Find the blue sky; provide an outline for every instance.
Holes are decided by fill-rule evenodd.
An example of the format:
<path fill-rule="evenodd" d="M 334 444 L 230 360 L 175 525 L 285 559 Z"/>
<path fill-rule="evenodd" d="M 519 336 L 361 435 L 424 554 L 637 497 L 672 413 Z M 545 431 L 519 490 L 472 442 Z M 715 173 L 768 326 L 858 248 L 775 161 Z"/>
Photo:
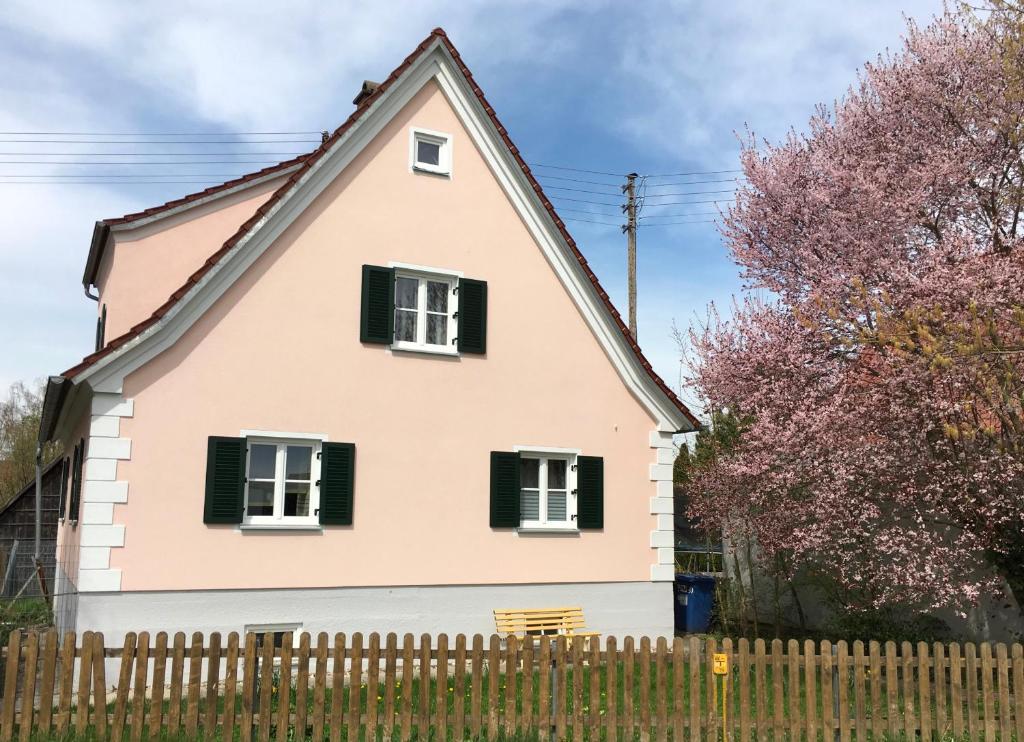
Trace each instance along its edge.
<path fill-rule="evenodd" d="M 738 136 L 747 126 L 759 137 L 778 141 L 791 126 L 801 128 L 818 102 L 830 103 L 844 93 L 865 61 L 898 44 L 908 16 L 922 22 L 941 10 L 940 0 L 781 1 L 573 2 L 566 0 L 495 2 L 320 3 L 182 2 L 172 4 L 104 2 L 44 3 L 13 1 L 0 6 L 0 132 L 255 132 L 333 130 L 347 115 L 362 79 L 382 79 L 434 26 L 444 26 L 528 161 L 603 172 L 657 174 L 736 169 Z M 244 172 L 244 165 L 121 166 L 12 164 L 29 157 L 6 154 L 0 156 L 0 386 L 60 372 L 91 350 L 96 306 L 83 296 L 80 280 L 94 221 L 150 206 L 200 188 L 205 184 L 42 184 L 10 175 L 158 172 L 177 173 Z M 639 339 L 658 371 L 675 387 L 680 373 L 679 353 L 672 336 L 673 322 L 683 329 L 704 318 L 709 301 L 726 305 L 742 285 L 712 222 L 641 227 L 638 239 Z M 615 302 L 625 314 L 625 239 L 618 227 L 570 220 L 571 230 Z M 616 183 L 618 178 L 538 167 L 543 184 L 611 192 L 611 197 L 552 190 L 548 195 L 615 202 L 614 188 L 556 179 L 552 176 Z M 120 145 L 5 142 L 0 152 L 122 152 Z M 562 216 L 617 223 L 613 208 L 561 200 L 559 206 L 595 212 L 591 215 L 563 211 Z M 153 145 L 131 151 L 226 151 L 223 145 Z M 654 184 L 722 177 L 650 178 L 649 193 L 675 191 Z M 714 210 L 715 204 L 661 207 L 662 214 Z M 234 147 L 275 151 L 307 145 L 260 145 Z M 677 187 L 691 191 L 731 187 L 726 183 Z M 715 194 L 680 197 L 687 202 L 729 196 Z M 86 157 L 36 157 L 45 160 L 82 160 Z M 649 198 L 646 215 L 659 213 Z"/>

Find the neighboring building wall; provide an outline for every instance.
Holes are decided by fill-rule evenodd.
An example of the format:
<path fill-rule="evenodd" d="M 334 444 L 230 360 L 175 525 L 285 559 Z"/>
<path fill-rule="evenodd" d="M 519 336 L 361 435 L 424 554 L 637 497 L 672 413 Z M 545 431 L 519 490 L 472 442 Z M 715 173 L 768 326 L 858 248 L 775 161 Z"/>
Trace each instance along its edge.
<path fill-rule="evenodd" d="M 115 228 L 97 271 L 96 286 L 100 296 L 97 311 L 107 306 L 105 337 L 107 341 L 115 338 L 146 318 L 169 298 L 202 263 L 283 183 L 283 178 L 276 178 L 175 215 L 163 218 L 148 225 L 133 229 Z"/>
<path fill-rule="evenodd" d="M 178 591 L 211 590 L 203 600 L 235 613 L 222 618 L 235 627 L 255 597 L 287 588 L 482 585 L 472 620 L 476 626 L 493 608 L 586 593 L 588 615 L 620 604 L 633 615 L 618 622 L 653 633 L 671 633 L 671 585 L 649 581 L 663 549 L 671 559 L 671 435 L 652 434 L 655 422 L 625 386 L 441 93 L 432 82 L 238 281 L 174 346 L 125 379 L 123 403 L 134 405 L 133 417 L 121 418 L 119 436 L 130 441 L 130 456 L 117 461 L 117 479 L 131 484 L 127 501 L 113 505 L 113 524 L 124 524 L 124 548 L 110 548 L 110 572 L 120 571 L 121 591 L 157 591 L 173 604 Z M 242 429 L 327 434 L 330 440 L 357 443 L 354 525 L 309 532 L 254 532 L 202 524 L 207 435 L 238 435 Z M 488 353 L 482 357 L 445 357 L 396 352 L 358 342 L 361 266 L 391 261 L 453 269 L 489 282 Z M 489 452 L 517 446 L 571 447 L 605 459 L 605 529 L 593 533 L 527 535 L 488 527 Z M 445 179 L 409 173 L 409 130 L 413 125 L 453 135 L 453 177 Z M 418 593 L 443 603 L 448 587 Z M 666 531 L 669 543 L 656 543 L 652 532 Z M 530 591 L 537 582 L 553 586 L 543 594 Z M 634 589 L 651 596 L 643 601 L 631 599 Z M 89 595 L 90 606 L 105 598 Z"/>
<path fill-rule="evenodd" d="M 0 577 L 7 575 L 7 568 L 16 540 L 18 545 L 9 583 L 5 585 L 8 595 L 16 593 L 27 584 L 22 596 L 40 596 L 41 592 L 34 557 L 36 496 L 34 479 L 0 511 L 0 551 L 4 556 L 4 568 L 0 570 Z M 61 481 L 62 459 L 58 458 L 42 471 L 41 530 L 41 559 L 47 591 L 51 595 L 54 590 L 58 509 Z"/>

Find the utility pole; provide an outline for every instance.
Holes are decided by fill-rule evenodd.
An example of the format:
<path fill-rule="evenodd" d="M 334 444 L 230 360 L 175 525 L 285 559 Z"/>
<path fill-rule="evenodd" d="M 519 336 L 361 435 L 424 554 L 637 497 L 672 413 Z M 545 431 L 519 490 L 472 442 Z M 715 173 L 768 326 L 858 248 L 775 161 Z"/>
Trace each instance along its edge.
<path fill-rule="evenodd" d="M 628 328 L 635 341 L 637 334 L 636 306 L 637 302 L 636 289 L 636 237 L 637 225 L 636 202 L 636 181 L 638 174 L 634 172 L 627 175 L 627 181 L 623 189 L 627 198 L 626 207 L 627 223 L 623 228 L 627 235 L 628 302 Z"/>

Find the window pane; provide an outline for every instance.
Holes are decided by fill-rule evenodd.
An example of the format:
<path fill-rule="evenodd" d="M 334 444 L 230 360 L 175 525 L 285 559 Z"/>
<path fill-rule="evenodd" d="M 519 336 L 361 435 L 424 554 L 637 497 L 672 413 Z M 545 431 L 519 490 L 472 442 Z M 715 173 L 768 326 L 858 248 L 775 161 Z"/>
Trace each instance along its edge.
<path fill-rule="evenodd" d="M 449 284 L 441 282 L 432 281 L 428 281 L 427 286 L 427 310 L 433 312 L 447 313 L 449 289 Z"/>
<path fill-rule="evenodd" d="M 548 494 L 547 511 L 547 521 L 565 521 L 567 517 L 566 503 L 567 499 L 565 492 L 554 492 L 549 490 Z"/>
<path fill-rule="evenodd" d="M 539 492 L 535 490 L 532 491 L 524 490 L 521 493 L 521 519 L 525 521 L 535 521 L 540 519 L 539 504 Z"/>
<path fill-rule="evenodd" d="M 275 479 L 276 459 L 277 449 L 276 445 L 262 444 L 251 444 L 249 454 L 250 459 L 249 466 L 249 479 Z"/>
<path fill-rule="evenodd" d="M 566 489 L 566 473 L 567 463 L 565 460 L 551 459 L 548 462 L 547 482 L 549 489 Z"/>
<path fill-rule="evenodd" d="M 438 166 L 440 157 L 440 149 L 441 145 L 439 143 L 421 140 L 417 140 L 417 162 L 423 164 Z"/>
<path fill-rule="evenodd" d="M 395 325 L 395 339 L 401 341 L 416 342 L 417 314 L 415 311 L 400 310 L 396 310 Z"/>
<path fill-rule="evenodd" d="M 427 329 L 426 343 L 436 345 L 447 345 L 447 325 L 448 319 L 447 315 L 435 314 L 427 314 Z"/>
<path fill-rule="evenodd" d="M 295 516 L 304 517 L 309 515 L 310 494 L 310 487 L 309 483 L 286 482 L 285 486 L 284 503 L 284 516 Z"/>
<path fill-rule="evenodd" d="M 311 480 L 311 468 L 312 448 L 308 446 L 295 446 L 289 445 L 287 449 L 285 478 L 297 480 Z"/>
<path fill-rule="evenodd" d="M 419 282 L 416 278 L 398 277 L 396 282 L 395 305 L 402 308 L 416 309 L 418 304 L 418 288 Z"/>
<path fill-rule="evenodd" d="M 539 459 L 521 458 L 521 481 L 520 483 L 522 488 L 539 488 Z"/>
<path fill-rule="evenodd" d="M 248 487 L 248 499 L 246 513 L 249 516 L 273 516 L 274 482 L 254 481 L 250 480 Z"/>

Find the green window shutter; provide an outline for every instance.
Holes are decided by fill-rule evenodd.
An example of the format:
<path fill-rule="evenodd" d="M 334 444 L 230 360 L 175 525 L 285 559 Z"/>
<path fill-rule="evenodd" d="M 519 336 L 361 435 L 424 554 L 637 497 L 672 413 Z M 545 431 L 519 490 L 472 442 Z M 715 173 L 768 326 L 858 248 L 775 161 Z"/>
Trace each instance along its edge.
<path fill-rule="evenodd" d="M 603 517 L 604 487 L 603 476 L 603 457 L 579 456 L 577 460 L 577 524 L 580 529 L 600 529 L 604 528 Z"/>
<path fill-rule="evenodd" d="M 70 498 L 70 504 L 68 518 L 72 523 L 77 523 L 79 516 L 83 473 L 85 441 L 83 438 L 75 447 L 72 468 L 72 474 Z"/>
<path fill-rule="evenodd" d="M 353 517 L 354 474 L 355 445 L 351 443 L 332 443 L 326 442 L 322 445 L 321 456 L 319 523 L 326 525 L 352 525 Z"/>
<path fill-rule="evenodd" d="M 487 317 L 487 282 L 464 278 L 459 280 L 458 289 L 458 328 L 457 345 L 459 352 L 465 353 L 482 354 L 486 353 Z"/>
<path fill-rule="evenodd" d="M 520 457 L 518 453 L 502 452 L 490 452 L 490 527 L 495 528 L 517 528 L 520 524 Z"/>
<path fill-rule="evenodd" d="M 361 342 L 370 343 L 389 344 L 393 342 L 394 303 L 394 269 L 369 265 L 362 265 L 362 276 L 360 338 Z"/>
<path fill-rule="evenodd" d="M 209 436 L 208 443 L 205 500 L 203 522 L 210 524 L 238 524 L 243 520 L 246 456 L 246 439 L 231 437 Z"/>
<path fill-rule="evenodd" d="M 71 472 L 71 464 L 68 457 L 64 457 L 61 466 L 61 479 L 59 495 L 58 516 L 61 522 L 65 520 L 69 485 L 69 479 Z"/>

